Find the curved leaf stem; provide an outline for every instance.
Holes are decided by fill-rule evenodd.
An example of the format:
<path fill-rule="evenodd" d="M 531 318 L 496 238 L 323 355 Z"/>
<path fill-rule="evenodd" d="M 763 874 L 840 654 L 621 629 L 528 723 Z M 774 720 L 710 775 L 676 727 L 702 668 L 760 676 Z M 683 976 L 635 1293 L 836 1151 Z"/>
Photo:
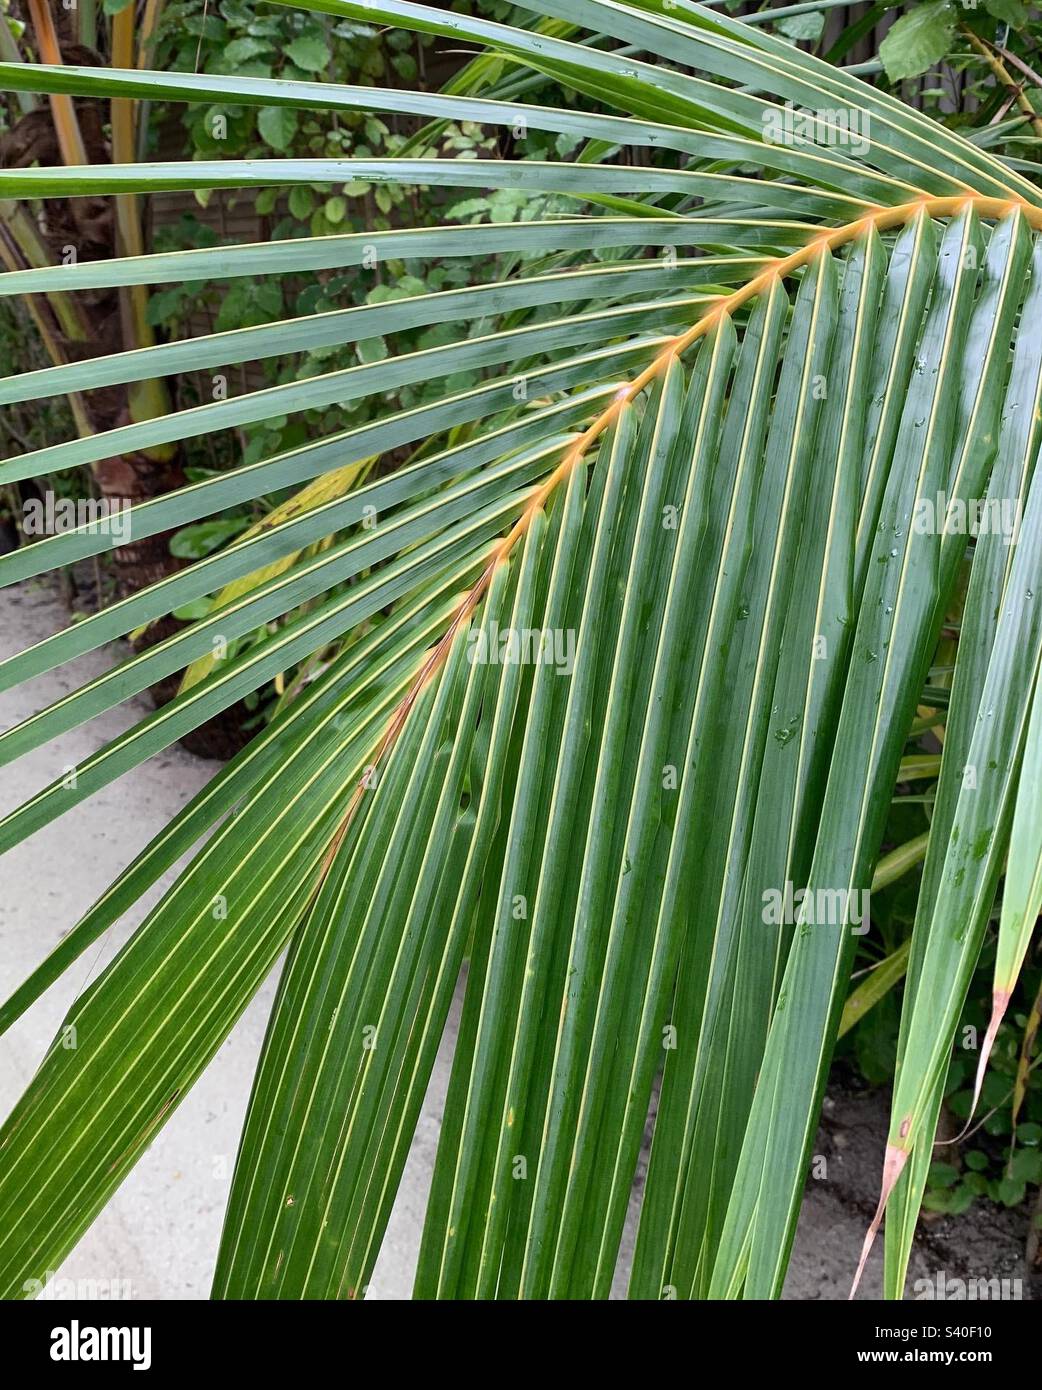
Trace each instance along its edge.
<path fill-rule="evenodd" d="M 861 218 L 825 231 L 788 255 L 772 259 L 760 273 L 730 294 L 722 297 L 688 329 L 674 338 L 629 385 L 623 388 L 571 446 L 559 464 L 535 490 L 512 529 L 495 545 L 487 564 L 470 590 L 463 597 L 445 633 L 436 644 L 389 721 L 332 840 L 319 879 L 324 877 L 368 787 L 372 785 L 371 773 L 391 747 L 425 685 L 438 674 L 459 631 L 479 604 L 499 564 L 504 563 L 559 484 L 567 480 L 595 441 L 613 424 L 620 411 L 666 370 L 671 361 L 736 310 L 768 289 L 773 283 L 808 265 L 818 254 L 831 253 L 864 232 L 891 230 L 919 216 L 947 218 L 971 207 L 984 220 L 997 221 L 1019 211 L 1034 231 L 1042 231 L 1042 210 L 1021 200 L 972 195 L 922 198 L 902 205 L 871 209 Z"/>

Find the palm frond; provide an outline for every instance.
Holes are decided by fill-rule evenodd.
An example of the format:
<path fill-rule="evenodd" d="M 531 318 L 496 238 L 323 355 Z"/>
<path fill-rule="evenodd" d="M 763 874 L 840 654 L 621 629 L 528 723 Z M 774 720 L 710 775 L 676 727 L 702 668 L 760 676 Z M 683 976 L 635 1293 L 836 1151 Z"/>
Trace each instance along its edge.
<path fill-rule="evenodd" d="M 193 668 L 176 698 L 69 770 L 0 822 L 3 850 L 299 662 L 322 669 L 147 848 L 0 1010 L 5 1029 L 171 866 L 203 841 L 176 882 L 83 996 L 0 1134 L 0 1292 L 11 1297 L 58 1265 L 180 1102 L 287 946 L 288 953 L 244 1128 L 213 1289 L 219 1298 L 361 1297 L 371 1275 L 459 978 L 466 989 L 415 1286 L 419 1298 L 607 1298 L 656 1085 L 659 1099 L 629 1294 L 638 1298 L 779 1295 L 868 891 L 935 646 L 968 558 L 970 579 L 908 975 L 885 1202 L 895 1175 L 887 1292 L 900 1296 L 954 1031 L 1013 835 L 998 989 L 1009 990 L 1037 910 L 1041 497 L 1034 483 L 1041 385 L 1042 192 L 992 153 L 766 31 L 684 0 L 541 0 L 546 22 L 526 29 L 399 0 L 310 0 L 299 8 L 465 41 L 596 102 L 598 112 L 533 105 L 485 92 L 479 66 L 448 95 L 239 77 L 0 63 L 0 85 L 46 95 L 377 111 L 549 131 L 591 142 L 585 160 L 257 160 L 0 170 L 0 197 L 14 200 L 366 180 L 548 193 L 544 216 L 512 224 L 404 229 L 22 270 L 0 275 L 0 296 L 43 294 L 386 264 L 388 259 L 516 257 L 500 280 L 73 362 L 0 382 L 0 405 L 346 344 L 398 328 L 453 324 L 438 345 L 69 439 L 0 463 L 3 484 L 272 418 L 367 399 L 387 405 L 372 421 L 135 506 L 127 516 L 136 539 L 365 463 L 352 487 L 286 507 L 245 537 L 3 662 L 0 689 L 17 685 L 210 595 L 207 613 L 0 734 L 0 762 L 24 756 L 172 674 Z M 1024 511 L 1017 545 L 914 524 L 934 498 L 1007 501 Z M 120 538 L 85 526 L 0 558 L 7 585 L 116 547 Z M 794 103 L 866 133 L 865 150 L 773 138 Z M 411 409 L 388 403 L 417 382 L 441 393 Z M 416 445 L 403 467 L 367 472 L 370 461 Z M 645 165 L 611 162 L 627 146 L 644 150 Z"/>

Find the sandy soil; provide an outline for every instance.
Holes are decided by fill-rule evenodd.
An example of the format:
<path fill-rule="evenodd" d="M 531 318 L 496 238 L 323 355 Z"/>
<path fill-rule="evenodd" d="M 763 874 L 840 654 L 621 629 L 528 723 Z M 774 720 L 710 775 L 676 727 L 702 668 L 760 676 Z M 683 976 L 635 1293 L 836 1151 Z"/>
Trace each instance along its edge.
<path fill-rule="evenodd" d="M 133 1298 L 199 1299 L 207 1297 L 239 1131 L 274 989 L 269 980 L 198 1083 L 58 1273 L 59 1280 L 127 1280 Z M 74 810 L 4 857 L 0 898 L 0 992 L 8 994 L 157 831 L 210 777 L 218 766 L 173 747 Z M 828 1179 L 810 1183 L 784 1296 L 804 1300 L 844 1298 L 875 1199 L 885 1128 L 885 1095 L 834 1087 L 827 1101 L 816 1151 L 827 1156 Z M 983 1204 L 963 1218 L 923 1224 L 910 1278 L 1020 1277 L 1027 1217 Z M 407 1298 L 434 1156 L 455 1022 L 451 1021 L 371 1288 L 373 1298 Z M 70 1003 L 111 957 L 161 891 L 163 884 L 62 979 L 0 1041 L 0 1111 L 5 1115 L 29 1080 Z M 0 815 L 131 724 L 142 708 L 128 705 L 5 769 L 0 784 Z M 0 658 L 20 650 L 66 624 L 65 609 L 46 584 L 27 584 L 0 595 Z M 92 654 L 63 670 L 0 696 L 0 727 L 8 727 L 106 668 L 120 654 L 114 650 Z M 865 1280 L 865 1295 L 879 1296 L 881 1252 L 877 1248 Z M 632 1228 L 624 1242 L 624 1260 L 632 1245 Z"/>

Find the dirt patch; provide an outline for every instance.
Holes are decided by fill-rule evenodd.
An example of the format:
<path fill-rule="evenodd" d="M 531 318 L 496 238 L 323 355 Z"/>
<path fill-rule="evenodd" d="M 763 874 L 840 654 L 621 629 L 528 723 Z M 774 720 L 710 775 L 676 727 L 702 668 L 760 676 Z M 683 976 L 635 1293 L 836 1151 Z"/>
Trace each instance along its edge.
<path fill-rule="evenodd" d="M 889 1114 L 887 1093 L 878 1089 L 862 1088 L 849 1080 L 834 1082 L 825 1101 L 815 1151 L 827 1160 L 827 1178 L 809 1181 L 783 1297 L 789 1299 L 831 1299 L 846 1297 L 866 1230 L 876 1206 Z M 1020 1279 L 1023 1299 L 1042 1297 L 1042 1281 L 1029 1275 L 1023 1257 L 1031 1218 L 1026 1208 L 1006 1209 L 981 1198 L 961 1217 L 924 1215 L 920 1220 L 910 1264 L 906 1297 L 916 1297 L 916 1280 L 928 1280 L 935 1289 L 939 1273 L 945 1280 Z M 881 1238 L 872 1252 L 859 1297 L 882 1297 L 883 1244 Z"/>

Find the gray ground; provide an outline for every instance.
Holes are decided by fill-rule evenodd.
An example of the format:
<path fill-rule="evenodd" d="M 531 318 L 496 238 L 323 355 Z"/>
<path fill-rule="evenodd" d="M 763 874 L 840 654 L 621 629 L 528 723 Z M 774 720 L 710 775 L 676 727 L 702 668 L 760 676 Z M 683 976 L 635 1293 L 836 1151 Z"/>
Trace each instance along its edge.
<path fill-rule="evenodd" d="M 241 1121 L 273 991 L 270 980 L 188 1097 L 57 1275 L 63 1281 L 128 1281 L 134 1298 L 200 1299 L 208 1292 Z M 0 993 L 5 998 L 126 864 L 217 769 L 175 746 L 71 812 L 4 857 L 0 899 Z M 827 1157 L 827 1179 L 809 1185 L 786 1289 L 788 1299 L 844 1298 L 875 1199 L 885 1130 L 885 1097 L 837 1089 L 830 1095 L 816 1149 Z M 958 1221 L 945 1220 L 923 1227 L 914 1256 L 911 1280 L 941 1272 L 954 1277 L 1018 1277 L 1027 1218 L 984 1205 Z M 408 1297 L 448 1071 L 448 1046 L 439 1060 L 369 1296 L 388 1299 Z M 140 918 L 140 912 L 93 950 L 0 1040 L 0 1113 L 6 1114 L 30 1078 L 72 1000 L 113 954 Z M 133 722 L 138 710 L 116 710 L 7 769 L 0 780 L 0 815 Z M 32 583 L 0 596 L 0 659 L 66 625 L 65 609 L 49 587 Z M 0 728 L 8 727 L 105 668 L 117 653 L 93 653 L 70 668 L 0 696 Z M 865 1280 L 865 1294 L 879 1296 L 881 1259 L 878 1247 Z"/>

